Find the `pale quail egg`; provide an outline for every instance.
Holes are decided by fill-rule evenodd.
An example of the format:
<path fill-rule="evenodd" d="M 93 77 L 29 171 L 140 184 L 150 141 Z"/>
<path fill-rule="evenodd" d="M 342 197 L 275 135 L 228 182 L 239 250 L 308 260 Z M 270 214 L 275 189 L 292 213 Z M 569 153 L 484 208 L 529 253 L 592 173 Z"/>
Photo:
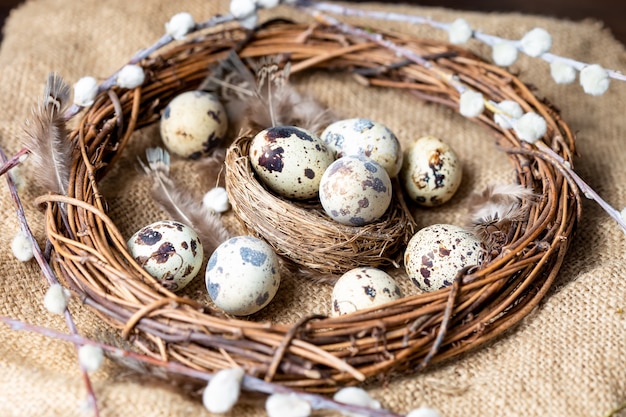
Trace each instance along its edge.
<path fill-rule="evenodd" d="M 392 277 L 380 269 L 365 267 L 352 269 L 345 273 L 338 279 L 333 288 L 332 295 L 332 315 L 337 316 L 350 313 L 359 310 L 379 305 L 401 298 L 402 294 L 401 290 Z"/>
<path fill-rule="evenodd" d="M 472 233 L 458 226 L 445 224 L 435 224 L 419 230 L 410 240 L 405 250 L 404 259 L 406 272 L 413 283 L 422 290 L 429 292 L 438 290 L 452 284 L 458 272 L 467 266 L 478 265 L 481 261 L 483 252 L 480 240 Z"/>
<path fill-rule="evenodd" d="M 197 274 L 202 266 L 203 258 L 203 247 L 196 232 L 188 226 L 177 221 L 163 220 L 151 224 L 140 229 L 126 242 L 130 253 L 137 262 L 151 275 L 161 282 L 163 286 L 173 291 L 177 291 L 185 287 Z"/>
<path fill-rule="evenodd" d="M 352 118 L 334 122 L 325 128 L 320 137 L 335 153 L 336 159 L 344 156 L 360 154 L 368 157 L 379 163 L 387 172 L 391 178 L 397 176 L 401 169 L 403 160 L 403 154 L 400 143 L 394 133 L 386 126 L 379 122 L 364 118 Z"/>
<path fill-rule="evenodd" d="M 332 153 L 322 141 L 314 134 L 304 129 L 293 126 L 278 126 L 268 128 L 258 133 L 253 139 L 250 145 L 249 153 L 251 165 L 254 171 L 263 183 L 276 193 L 286 198 L 300 200 L 310 199 L 317 196 L 320 182 L 322 175 L 326 169 L 334 160 Z"/>
<path fill-rule="evenodd" d="M 264 241 L 252 236 L 238 236 L 223 242 L 212 254 L 207 264 L 205 280 L 208 294 L 217 307 L 230 314 L 241 316 L 253 314 L 269 304 L 278 290 L 280 283 L 279 260 L 271 246 Z"/>
<path fill-rule="evenodd" d="M 462 180 L 462 167 L 457 155 L 450 146 L 438 138 L 431 136 L 424 136 L 415 141 L 406 152 L 401 173 L 402 182 L 405 190 L 411 199 L 421 205 L 429 207 L 437 206 L 450 200 L 457 190 Z"/>
<path fill-rule="evenodd" d="M 160 133 L 164 146 L 172 153 L 186 158 L 197 159 L 204 155 L 224 139 L 228 126 L 227 115 L 225 109 L 217 97 L 210 93 L 198 90 L 183 92 L 173 98 L 166 107 L 163 112 L 160 123 Z"/>
<path fill-rule="evenodd" d="M 324 173 L 320 183 L 319 198 L 325 212 L 334 220 L 342 224 L 352 226 L 361 226 L 375 221 L 384 215 L 391 202 L 392 196 L 392 184 L 388 174 L 378 163 L 362 155 L 352 155 L 343 157 L 333 162 Z"/>

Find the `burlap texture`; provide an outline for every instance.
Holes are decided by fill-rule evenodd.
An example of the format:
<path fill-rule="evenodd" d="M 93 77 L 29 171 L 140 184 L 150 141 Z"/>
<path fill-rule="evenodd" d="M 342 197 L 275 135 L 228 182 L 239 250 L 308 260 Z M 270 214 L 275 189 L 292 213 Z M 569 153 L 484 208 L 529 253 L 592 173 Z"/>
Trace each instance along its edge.
<path fill-rule="evenodd" d="M 445 416 L 601 416 L 626 399 L 626 296 L 624 283 L 625 235 L 595 203 L 585 203 L 583 219 L 555 286 L 541 307 L 513 331 L 478 350 L 417 375 L 399 377 L 386 384 L 373 383 L 368 389 L 385 407 L 401 413 L 425 404 L 435 408 Z M 87 74 L 104 80 L 136 52 L 162 36 L 164 23 L 175 13 L 188 10 L 198 21 L 227 10 L 227 1 L 192 0 L 181 2 L 131 1 L 123 0 L 95 1 L 31 0 L 10 14 L 0 55 L 0 96 L 5 104 L 0 115 L 0 143 L 8 155 L 20 149 L 19 132 L 41 92 L 49 70 L 58 71 L 70 83 Z M 434 134 L 449 142 L 463 158 L 465 179 L 455 200 L 437 210 L 416 210 L 419 224 L 464 221 L 466 196 L 490 182 L 511 177 L 511 165 L 494 148 L 491 138 L 482 128 L 448 110 L 418 102 L 407 94 L 382 90 L 366 90 L 344 75 L 313 74 L 295 79 L 302 89 L 309 91 L 342 115 L 369 117 L 386 123 L 406 143 L 420 135 Z M 616 81 L 603 97 L 586 96 L 578 85 L 558 86 L 550 80 L 547 63 L 523 57 L 511 68 L 525 81 L 536 86 L 539 94 L 557 106 L 578 137 L 577 171 L 615 207 L 625 207 L 626 153 L 623 149 L 626 132 L 625 104 L 626 86 Z M 0 416 L 89 416 L 85 411 L 85 389 L 77 366 L 75 349 L 70 344 L 0 327 Z M 462 16 L 476 29 L 514 39 L 536 26 L 547 28 L 554 37 L 553 52 L 618 70 L 626 68 L 626 51 L 598 21 L 574 22 L 511 14 L 480 14 L 430 8 L 384 6 L 373 4 L 368 7 L 411 12 L 448 22 Z M 153 416 L 210 415 L 197 400 L 167 385 L 139 380 L 124 367 L 109 361 L 91 377 L 103 416 Z M 0 189 L 0 215 L 2 219 L 0 266 L 0 314 L 65 331 L 64 319 L 48 314 L 42 303 L 46 285 L 34 261 L 22 264 L 11 255 L 10 242 L 18 228 L 14 209 L 3 180 Z M 126 235 L 162 215 L 147 196 L 147 182 L 135 169 L 133 161 L 145 144 L 159 142 L 155 128 L 140 133 L 102 188 L 111 205 L 111 216 Z M 286 279 L 276 301 L 262 317 L 289 322 L 308 312 L 328 313 L 328 290 L 298 280 Z M 117 334 L 75 299 L 69 304 L 82 335 L 110 340 Z M 23 170 L 26 184 L 21 191 L 30 225 L 38 238 L 43 238 L 42 217 L 30 202 L 41 191 L 27 184 L 31 173 L 27 164 Z M 378 22 L 374 26 L 443 39 L 445 34 L 421 27 Z M 238 406 L 230 415 L 264 415 L 261 406 Z M 187 294 L 203 297 L 201 282 L 194 285 Z M 475 42 L 468 45 L 487 56 L 488 50 Z M 175 162 L 174 173 L 183 171 L 184 163 Z M 285 8 L 271 13 L 295 16 Z"/>

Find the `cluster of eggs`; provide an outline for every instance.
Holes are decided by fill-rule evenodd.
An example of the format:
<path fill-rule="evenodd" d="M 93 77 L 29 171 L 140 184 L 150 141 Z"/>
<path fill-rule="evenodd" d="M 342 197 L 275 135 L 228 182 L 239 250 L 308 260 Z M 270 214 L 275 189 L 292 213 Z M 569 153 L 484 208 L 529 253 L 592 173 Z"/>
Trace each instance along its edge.
<path fill-rule="evenodd" d="M 462 172 L 458 158 L 450 146 L 432 135 L 419 138 L 404 152 L 395 133 L 383 124 L 366 118 L 354 118 L 337 121 L 327 126 L 320 136 L 296 126 L 274 126 L 259 132 L 252 140 L 249 151 L 251 166 L 259 180 L 275 193 L 288 199 L 301 200 L 318 199 L 327 215 L 339 223 L 351 226 L 360 226 L 376 221 L 384 215 L 392 201 L 392 179 L 398 176 L 407 196 L 417 204 L 428 207 L 438 206 L 449 200 L 459 187 Z M 250 236 L 236 236 L 219 245 L 209 258 L 205 271 L 205 283 L 208 294 L 217 307 L 230 314 L 241 316 L 253 314 L 269 304 L 280 286 L 279 260 L 272 247 L 263 240 Z M 194 230 L 179 221 L 163 220 L 141 228 L 127 242 L 129 250 L 137 262 L 168 289 L 179 292 L 200 272 L 203 260 L 202 243 Z M 451 225 L 436 224 L 419 230 L 409 242 L 404 254 L 405 269 L 409 279 L 423 291 L 432 291 L 451 285 L 459 269 L 480 262 L 481 242 L 464 229 Z M 166 107 L 161 118 L 160 131 L 164 146 L 172 153 L 185 158 L 199 158 L 221 141 L 227 130 L 228 124 L 225 109 L 216 97 L 203 91 L 189 91 L 176 96 Z M 382 304 L 403 297 L 402 291 L 390 274 L 375 268 L 354 268 L 340 277 L 333 288 L 331 299 L 331 314 L 339 315 Z"/>

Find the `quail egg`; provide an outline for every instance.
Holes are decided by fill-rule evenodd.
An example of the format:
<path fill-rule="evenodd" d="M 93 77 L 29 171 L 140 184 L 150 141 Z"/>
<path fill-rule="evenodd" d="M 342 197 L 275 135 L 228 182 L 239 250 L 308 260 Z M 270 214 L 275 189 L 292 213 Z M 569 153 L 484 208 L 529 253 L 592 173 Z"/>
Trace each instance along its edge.
<path fill-rule="evenodd" d="M 411 199 L 421 205 L 431 207 L 440 205 L 450 200 L 460 186 L 462 179 L 462 167 L 457 155 L 451 147 L 440 139 L 433 136 L 424 136 L 415 141 L 409 148 L 405 156 L 401 174 L 402 183 L 406 192 Z"/>
<path fill-rule="evenodd" d="M 361 155 L 352 155 L 340 158 L 333 162 L 324 173 L 320 183 L 319 196 L 322 207 L 329 217 L 341 224 L 352 226 L 362 226 L 375 221 L 384 215 L 392 200 L 392 183 L 385 169 L 371 159 Z"/>
<path fill-rule="evenodd" d="M 208 294 L 217 307 L 230 314 L 237 316 L 245 316 L 255 313 L 271 302 L 279 287 L 280 283 L 279 260 L 272 247 L 263 240 L 250 236 L 239 236 L 229 239 L 218 246 L 209 259 L 206 270 L 205 281 Z"/>
<path fill-rule="evenodd" d="M 321 178 L 325 170 L 334 160 L 333 154 L 321 140 L 314 134 L 304 129 L 293 126 L 278 126 L 268 128 L 258 133 L 252 140 L 249 150 L 250 161 L 252 168 L 262 182 L 279 195 L 289 199 L 304 200 L 313 198 L 317 196 Z"/>
<path fill-rule="evenodd" d="M 479 265 L 482 259 L 483 252 L 480 240 L 472 233 L 456 225 L 442 224 L 435 224 L 421 229 L 410 239 L 405 250 L 404 257 L 405 268 L 408 276 L 413 283 L 423 291 L 430 292 L 444 288 L 452 284 L 458 272 L 467 266 Z"/>
<path fill-rule="evenodd" d="M 337 316 L 350 313 L 359 310 L 379 305 L 401 298 L 402 294 L 401 290 L 392 277 L 382 270 L 374 268 L 364 267 L 350 270 L 342 275 L 334 285 L 332 293 L 332 315 Z"/>
<path fill-rule="evenodd" d="M 205 91 L 195 90 L 182 93 L 173 98 L 166 107 L 163 112 L 160 123 L 160 133 L 164 146 L 172 153 L 186 158 L 197 159 L 204 155 L 221 141 L 226 133 L 228 126 L 226 110 L 216 96 Z"/>
<path fill-rule="evenodd" d="M 202 266 L 203 258 L 203 247 L 197 234 L 191 227 L 179 222 L 168 220 L 161 220 L 140 229 L 126 242 L 130 253 L 137 262 L 151 275 L 161 282 L 163 286 L 173 291 L 181 290 L 196 276 Z"/>
<path fill-rule="evenodd" d="M 349 155 L 364 155 L 374 160 L 384 168 L 392 179 L 396 177 L 401 170 L 403 159 L 403 153 L 399 141 L 393 132 L 382 123 L 365 118 L 352 118 L 337 121 L 326 127 L 320 137 L 335 153 L 335 157 L 339 158 Z"/>

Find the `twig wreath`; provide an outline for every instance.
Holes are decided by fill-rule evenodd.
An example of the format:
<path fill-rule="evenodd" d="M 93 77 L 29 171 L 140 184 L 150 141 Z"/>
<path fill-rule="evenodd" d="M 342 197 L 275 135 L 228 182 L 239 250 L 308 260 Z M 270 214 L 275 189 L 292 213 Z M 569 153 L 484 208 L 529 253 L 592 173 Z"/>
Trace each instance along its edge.
<path fill-rule="evenodd" d="M 256 13 L 240 13 L 234 0 L 231 13 L 198 25 L 184 13 L 168 22 L 167 35 L 152 47 L 140 52 L 130 63 L 100 86 L 88 76 L 75 85 L 74 104 L 63 116 L 79 118 L 75 128 L 61 139 L 71 146 L 66 190 L 51 189 L 35 201 L 45 208 L 45 231 L 53 255 L 48 258 L 54 275 L 148 356 L 187 367 L 201 373 L 241 367 L 246 375 L 305 393 L 329 393 L 373 378 L 414 371 L 478 347 L 516 325 L 540 303 L 557 275 L 581 215 L 581 194 L 594 195 L 570 169 L 575 151 L 574 135 L 553 105 L 535 96 L 531 89 L 511 73 L 454 44 L 351 27 L 321 13 L 313 5 L 303 3 L 319 22 L 307 25 L 275 18 L 256 26 Z M 528 208 L 528 217 L 516 223 L 512 241 L 479 266 L 460 270 L 451 286 L 435 292 L 408 296 L 381 306 L 333 318 L 310 316 L 288 326 L 233 319 L 194 300 L 182 297 L 163 287 L 129 254 L 125 238 L 107 215 L 107 204 L 98 184 L 116 162 L 136 131 L 158 121 L 167 103 L 179 93 L 195 89 L 209 76 L 209 68 L 235 50 L 241 58 L 288 56 L 292 74 L 326 70 L 354 74 L 368 88 L 386 88 L 409 92 L 418 99 L 446 106 L 479 123 L 492 134 L 498 147 L 515 167 L 518 183 L 538 193 L 537 201 Z M 369 228 L 343 227 L 322 221 L 313 209 L 293 205 L 268 193 L 255 178 L 246 161 L 246 137 L 240 137 L 229 147 L 225 162 L 228 195 L 237 216 L 248 230 L 268 241 L 278 253 L 319 274 L 339 273 L 349 265 L 394 263 L 416 228 L 401 197 L 396 199 L 385 219 Z M 525 114 L 540 118 L 543 122 L 525 129 L 497 105 L 505 101 L 515 101 Z M 281 224 L 291 221 L 319 234 L 282 239 Z M 25 152 L 15 156 L 5 167 L 19 163 Z M 296 251 L 307 242 L 315 245 L 300 252 Z M 623 223 L 615 209 L 611 215 Z M 457 23 L 456 31 L 468 29 Z"/>

